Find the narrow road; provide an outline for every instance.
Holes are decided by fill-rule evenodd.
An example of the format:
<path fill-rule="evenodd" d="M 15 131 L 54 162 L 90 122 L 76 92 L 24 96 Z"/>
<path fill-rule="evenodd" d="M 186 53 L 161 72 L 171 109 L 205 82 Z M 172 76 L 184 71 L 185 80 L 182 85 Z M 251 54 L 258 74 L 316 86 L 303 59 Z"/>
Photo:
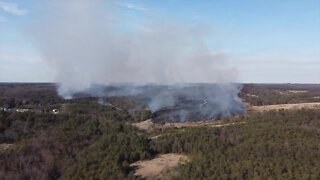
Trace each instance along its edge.
<path fill-rule="evenodd" d="M 201 103 L 199 107 L 200 107 L 204 106 L 208 103 L 204 98 L 203 102 L 204 101 L 202 104 Z"/>

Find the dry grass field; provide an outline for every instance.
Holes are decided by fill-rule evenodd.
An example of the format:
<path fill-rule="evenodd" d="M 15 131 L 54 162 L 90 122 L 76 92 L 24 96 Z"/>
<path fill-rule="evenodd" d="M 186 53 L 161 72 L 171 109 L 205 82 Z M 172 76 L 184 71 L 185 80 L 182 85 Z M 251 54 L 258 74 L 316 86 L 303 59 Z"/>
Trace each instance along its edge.
<path fill-rule="evenodd" d="M 162 173 L 179 165 L 179 163 L 184 163 L 190 160 L 189 159 L 186 155 L 178 154 L 171 153 L 169 154 L 164 154 L 160 155 L 155 158 L 150 160 L 140 161 L 134 163 L 129 166 L 136 168 L 135 175 L 145 179 L 163 179 Z"/>

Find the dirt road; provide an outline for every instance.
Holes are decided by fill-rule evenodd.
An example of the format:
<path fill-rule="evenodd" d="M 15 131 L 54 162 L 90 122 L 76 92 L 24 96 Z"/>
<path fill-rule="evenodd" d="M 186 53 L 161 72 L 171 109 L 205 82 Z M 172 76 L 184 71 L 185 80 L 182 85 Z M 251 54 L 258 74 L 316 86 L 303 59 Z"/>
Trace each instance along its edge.
<path fill-rule="evenodd" d="M 153 123 L 151 119 L 148 119 L 148 120 L 133 124 L 133 126 L 135 126 L 139 129 L 141 130 L 148 131 L 152 130 L 152 128 L 160 129 L 171 128 L 193 127 L 205 126 L 210 127 L 222 127 L 232 125 L 241 124 L 246 122 L 237 122 L 227 123 L 223 123 L 223 121 L 214 120 L 210 121 L 202 121 L 190 122 L 172 123 L 162 123 L 164 124 Z"/>

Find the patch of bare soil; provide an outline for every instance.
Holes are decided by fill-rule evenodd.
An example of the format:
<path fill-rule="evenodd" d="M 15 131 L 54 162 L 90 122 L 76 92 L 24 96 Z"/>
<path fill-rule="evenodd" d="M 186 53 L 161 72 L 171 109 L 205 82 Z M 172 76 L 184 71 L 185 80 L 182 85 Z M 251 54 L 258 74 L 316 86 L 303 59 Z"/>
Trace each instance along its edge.
<path fill-rule="evenodd" d="M 246 94 L 247 96 L 252 97 L 259 97 L 259 96 L 252 94 Z"/>
<path fill-rule="evenodd" d="M 13 144 L 2 143 L 4 144 L 0 144 L 0 151 L 4 151 L 10 148 Z"/>
<path fill-rule="evenodd" d="M 308 91 L 302 90 L 289 90 L 288 92 L 296 94 L 305 93 L 309 92 Z"/>
<path fill-rule="evenodd" d="M 134 163 L 130 165 L 131 167 L 136 168 L 135 173 L 135 175 L 145 179 L 163 179 L 163 173 L 179 165 L 179 163 L 185 163 L 189 161 L 189 159 L 187 156 L 179 154 L 169 153 L 171 154 L 166 154 L 160 155 L 155 158 L 150 160 L 140 161 Z"/>
<path fill-rule="evenodd" d="M 319 102 L 317 103 L 308 103 L 290 104 L 284 104 L 274 105 L 256 106 L 252 106 L 247 110 L 260 111 L 266 111 L 275 110 L 279 110 L 284 109 L 282 110 L 297 109 L 303 109 L 301 108 L 310 109 L 320 109 L 320 104 Z"/>
<path fill-rule="evenodd" d="M 151 119 L 150 119 L 140 122 L 132 124 L 134 126 L 141 130 L 143 130 L 147 131 L 152 128 L 152 127 L 154 124 Z"/>

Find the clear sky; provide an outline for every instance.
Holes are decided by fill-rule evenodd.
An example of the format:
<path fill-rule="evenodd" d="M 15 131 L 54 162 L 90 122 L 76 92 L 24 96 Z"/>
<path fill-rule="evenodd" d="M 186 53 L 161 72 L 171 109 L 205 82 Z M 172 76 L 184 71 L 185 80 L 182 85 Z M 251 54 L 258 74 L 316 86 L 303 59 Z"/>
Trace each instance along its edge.
<path fill-rule="evenodd" d="M 131 24 L 136 22 L 143 21 L 143 17 L 149 14 L 160 17 L 164 22 L 172 17 L 181 23 L 209 27 L 214 33 L 205 40 L 212 51 L 221 51 L 228 54 L 228 63 L 239 72 L 239 82 L 280 83 L 320 83 L 320 0 L 200 0 L 119 0 L 119 4 L 124 10 L 125 15 L 129 17 Z M 33 39 L 28 35 L 28 27 L 35 16 L 42 16 L 34 11 L 35 7 L 39 8 L 39 3 L 43 0 L 0 0 L 0 82 L 54 82 L 55 71 L 43 61 L 39 50 L 35 47 Z"/>

